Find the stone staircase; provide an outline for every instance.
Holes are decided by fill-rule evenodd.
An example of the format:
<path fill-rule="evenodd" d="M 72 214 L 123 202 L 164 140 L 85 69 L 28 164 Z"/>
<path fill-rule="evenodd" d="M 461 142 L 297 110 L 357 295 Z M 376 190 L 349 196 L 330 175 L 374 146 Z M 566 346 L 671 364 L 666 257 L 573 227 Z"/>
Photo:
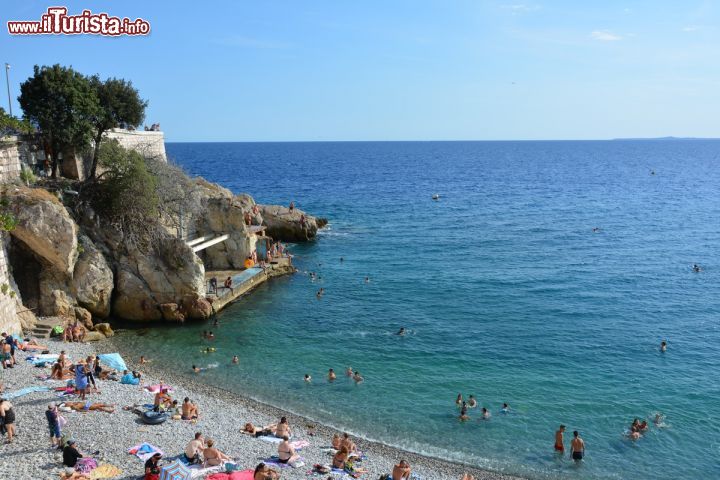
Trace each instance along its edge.
<path fill-rule="evenodd" d="M 63 320 L 58 317 L 46 317 L 44 318 L 39 318 L 35 326 L 31 331 L 31 336 L 38 338 L 42 338 L 46 339 L 50 337 L 51 329 L 56 325 L 63 325 Z"/>

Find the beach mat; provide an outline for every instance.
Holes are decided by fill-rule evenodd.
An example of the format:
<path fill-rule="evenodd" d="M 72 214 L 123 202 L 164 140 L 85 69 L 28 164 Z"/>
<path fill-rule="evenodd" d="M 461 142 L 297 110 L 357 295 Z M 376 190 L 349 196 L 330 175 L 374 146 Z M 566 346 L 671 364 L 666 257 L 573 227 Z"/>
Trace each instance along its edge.
<path fill-rule="evenodd" d="M 9 392 L 2 395 L 4 399 L 10 400 L 32 393 L 36 392 L 40 392 L 51 391 L 51 387 L 43 386 L 31 386 L 13 392 Z"/>
<path fill-rule="evenodd" d="M 102 464 L 90 472 L 90 476 L 91 480 L 109 479 L 114 478 L 122 474 L 124 472 L 119 468 L 110 464 Z"/>
<path fill-rule="evenodd" d="M 291 464 L 289 463 L 281 463 L 278 456 L 273 456 L 263 460 L 265 464 L 269 464 L 283 468 L 299 468 L 305 466 L 304 458 L 300 457 L 297 461 Z"/>
<path fill-rule="evenodd" d="M 162 451 L 158 448 L 148 443 L 143 443 L 133 447 L 128 450 L 128 454 L 134 455 L 144 462 L 148 460 L 153 454 L 158 453 L 164 455 Z"/>
<path fill-rule="evenodd" d="M 215 473 L 205 478 L 208 480 L 253 480 L 254 472 L 253 470 L 245 470 L 243 471 L 239 471 L 228 473 Z"/>

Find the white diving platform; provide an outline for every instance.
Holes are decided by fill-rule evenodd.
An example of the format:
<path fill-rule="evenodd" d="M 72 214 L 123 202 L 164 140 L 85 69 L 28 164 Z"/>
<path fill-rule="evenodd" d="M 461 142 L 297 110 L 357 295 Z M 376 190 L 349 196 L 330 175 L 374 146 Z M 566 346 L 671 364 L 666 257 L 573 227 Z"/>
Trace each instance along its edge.
<path fill-rule="evenodd" d="M 194 253 L 196 253 L 209 247 L 215 245 L 224 241 L 229 238 L 229 234 L 225 234 L 208 240 L 204 237 L 191 241 L 195 243 L 188 242 L 188 244 L 192 249 Z M 201 243 L 197 243 L 199 239 Z"/>

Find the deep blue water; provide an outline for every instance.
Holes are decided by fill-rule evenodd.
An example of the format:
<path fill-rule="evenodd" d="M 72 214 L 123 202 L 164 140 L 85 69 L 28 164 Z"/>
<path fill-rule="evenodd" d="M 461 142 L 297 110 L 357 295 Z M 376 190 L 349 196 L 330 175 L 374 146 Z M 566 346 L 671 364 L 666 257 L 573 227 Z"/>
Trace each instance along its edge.
<path fill-rule="evenodd" d="M 251 193 L 259 203 L 295 203 L 299 208 L 330 218 L 330 228 L 313 244 L 292 246 L 300 272 L 316 271 L 322 278 L 313 282 L 305 273 L 270 282 L 221 313 L 214 355 L 201 354 L 203 324 L 156 330 L 131 342 L 138 351 L 182 365 L 220 363 L 200 378 L 367 437 L 438 457 L 467 461 L 479 466 L 536 478 L 669 479 L 720 478 L 720 328 L 720 141 L 526 142 L 262 143 L 167 144 L 168 155 L 191 172 L 239 192 Z M 560 422 L 580 431 L 587 444 L 587 458 L 579 467 L 552 454 L 553 434 Z M 475 410 L 469 423 L 460 424 L 454 402 L 457 393 L 474 394 L 494 415 L 483 423 Z M 667 427 L 653 428 L 637 443 L 622 438 L 633 417 L 650 418 L 655 411 L 665 414 Z M 366 381 L 357 387 L 341 375 L 348 364 L 361 371 Z M 333 385 L 323 380 L 330 366 L 341 376 Z M 411 331 L 405 338 L 392 335 L 402 325 Z M 512 414 L 499 414 L 501 402 L 509 402 Z M 242 359 L 239 367 L 228 364 L 234 353 Z M 658 345 L 667 338 L 669 350 L 661 355 Z M 320 285 L 327 291 L 320 301 L 314 295 Z M 310 386 L 301 380 L 306 372 L 315 378 Z M 704 270 L 694 274 L 691 264 L 700 263 Z"/>

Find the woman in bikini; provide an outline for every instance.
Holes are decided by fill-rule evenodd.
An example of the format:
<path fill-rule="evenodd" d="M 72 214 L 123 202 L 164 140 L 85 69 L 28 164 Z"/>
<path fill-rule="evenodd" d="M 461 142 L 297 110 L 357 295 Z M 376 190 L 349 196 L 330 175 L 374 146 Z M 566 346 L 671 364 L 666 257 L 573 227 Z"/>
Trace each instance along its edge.
<path fill-rule="evenodd" d="M 207 447 L 203 451 L 203 456 L 206 466 L 216 466 L 221 465 L 225 462 L 231 461 L 231 458 L 225 454 L 214 447 L 214 441 L 211 439 L 207 439 L 206 442 Z"/>

